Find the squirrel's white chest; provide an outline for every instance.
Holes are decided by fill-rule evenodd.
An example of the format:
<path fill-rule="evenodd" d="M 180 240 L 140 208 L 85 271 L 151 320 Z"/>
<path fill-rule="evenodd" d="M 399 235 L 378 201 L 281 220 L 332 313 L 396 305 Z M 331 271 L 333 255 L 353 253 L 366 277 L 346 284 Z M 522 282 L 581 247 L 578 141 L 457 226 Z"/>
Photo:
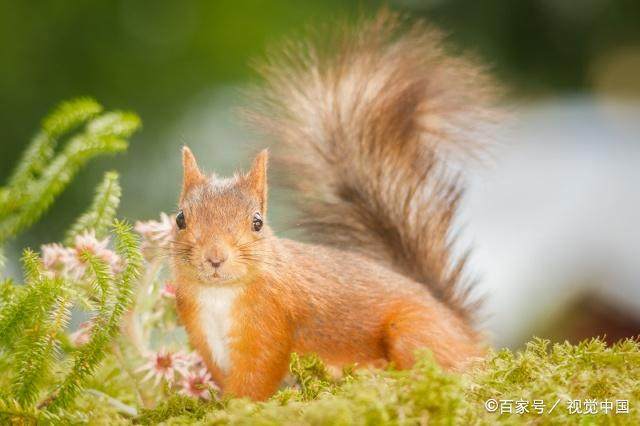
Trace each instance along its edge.
<path fill-rule="evenodd" d="M 222 371 L 223 373 L 227 374 L 231 368 L 230 351 L 230 339 L 229 334 L 233 321 L 231 309 L 241 289 L 236 287 L 215 287 L 201 289 L 198 295 L 199 313 L 200 319 L 208 346 L 213 360 Z"/>

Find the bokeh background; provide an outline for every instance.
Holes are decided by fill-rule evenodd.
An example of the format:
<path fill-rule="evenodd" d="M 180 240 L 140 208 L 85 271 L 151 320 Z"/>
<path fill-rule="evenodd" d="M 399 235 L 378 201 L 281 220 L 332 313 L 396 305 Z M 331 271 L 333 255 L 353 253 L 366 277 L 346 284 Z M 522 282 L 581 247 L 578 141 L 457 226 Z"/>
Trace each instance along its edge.
<path fill-rule="evenodd" d="M 640 62 L 640 2 L 633 0 L 495 0 L 478 2 L 458 0 L 399 0 L 388 3 L 390 8 L 430 20 L 449 33 L 450 49 L 473 52 L 490 65 L 509 91 L 505 104 L 513 116 L 498 133 L 490 164 L 471 168 L 467 198 L 459 217 L 460 237 L 458 249 L 474 246 L 469 272 L 478 278 L 477 292 L 486 295 L 485 323 L 495 344 L 517 346 L 534 334 L 572 340 L 605 333 L 610 340 L 640 333 Z M 179 1 L 101 0 L 19 2 L 0 0 L 0 181 L 6 178 L 46 112 L 61 100 L 90 94 L 109 108 L 131 109 L 140 115 L 145 127 L 134 138 L 128 155 L 96 161 L 84 170 L 43 221 L 13 246 L 34 245 L 60 238 L 64 229 L 89 202 L 93 188 L 105 170 L 116 169 L 122 174 L 124 192 L 121 213 L 130 220 L 155 218 L 160 211 L 173 211 L 180 183 L 179 146 L 189 143 L 207 169 L 227 173 L 246 164 L 259 141 L 243 128 L 234 111 L 242 104 L 241 88 L 257 80 L 250 64 L 281 39 L 298 37 L 309 26 L 376 13 L 382 2 L 334 0 L 300 2 L 291 0 Z M 270 216 L 277 229 L 291 210 L 276 196 Z"/>

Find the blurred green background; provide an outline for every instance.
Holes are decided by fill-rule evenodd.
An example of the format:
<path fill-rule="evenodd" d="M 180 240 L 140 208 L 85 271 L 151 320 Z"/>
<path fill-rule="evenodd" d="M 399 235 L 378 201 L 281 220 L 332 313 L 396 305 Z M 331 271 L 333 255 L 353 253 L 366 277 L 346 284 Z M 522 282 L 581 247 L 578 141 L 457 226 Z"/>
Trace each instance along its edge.
<path fill-rule="evenodd" d="M 257 81 L 250 62 L 263 56 L 266 48 L 316 25 L 339 19 L 354 19 L 361 14 L 372 15 L 384 3 L 377 1 L 293 1 L 289 0 L 251 1 L 148 1 L 132 0 L 20 1 L 0 0 L 0 123 L 3 131 L 0 146 L 0 180 L 5 180 L 45 113 L 61 100 L 86 95 L 94 97 L 108 109 L 130 109 L 141 115 L 144 128 L 134 136 L 128 155 L 96 161 L 83 171 L 43 220 L 15 245 L 19 247 L 59 239 L 69 222 L 88 205 L 92 191 L 105 169 L 116 169 L 122 174 L 124 193 L 121 214 L 132 220 L 157 217 L 159 211 L 173 211 L 180 183 L 179 146 L 191 144 L 205 169 L 227 173 L 240 166 L 246 166 L 254 138 L 239 125 L 233 110 L 242 103 L 241 90 L 247 83 Z M 414 17 L 425 17 L 450 34 L 451 48 L 472 51 L 490 66 L 509 91 L 509 102 L 516 105 L 540 104 L 549 99 L 570 99 L 577 95 L 597 99 L 612 99 L 624 104 L 640 99 L 640 0 L 502 0 L 480 1 L 446 0 L 395 0 L 387 5 Z M 288 210 L 276 202 L 271 217 L 282 220 Z M 633 109 L 631 121 L 640 118 Z M 637 142 L 631 152 L 637 153 Z"/>
<path fill-rule="evenodd" d="M 84 172 L 36 232 L 42 238 L 55 238 L 58 227 L 50 227 L 51 221 L 68 220 L 87 200 L 99 174 L 105 167 L 115 167 L 124 174 L 125 186 L 124 212 L 131 217 L 153 216 L 159 208 L 170 209 L 166 199 L 143 203 L 141 197 L 158 192 L 175 195 L 177 184 L 173 175 L 154 180 L 156 186 L 149 188 L 144 169 L 158 161 L 177 163 L 178 145 L 190 142 L 188 134 L 176 134 L 174 144 L 160 143 L 202 94 L 223 87 L 240 85 L 254 77 L 250 63 L 263 55 L 265 48 L 283 38 L 295 36 L 308 26 L 375 12 L 382 2 L 324 0 L 303 2 L 282 0 L 258 1 L 97 1 L 93 0 L 20 2 L 3 0 L 0 4 L 0 122 L 2 126 L 2 142 L 0 146 L 0 179 L 5 178 L 42 117 L 57 101 L 81 95 L 93 96 L 108 108 L 132 109 L 141 115 L 145 128 L 134 139 L 129 156 L 100 161 Z M 426 17 L 450 33 L 453 46 L 473 51 L 494 68 L 497 75 L 518 95 L 541 96 L 570 91 L 586 91 L 602 88 L 622 94 L 638 93 L 640 69 L 640 2 L 633 0 L 604 1 L 512 0 L 474 1 L 448 0 L 405 0 L 390 2 L 390 7 L 412 15 Z M 598 74 L 602 62 L 625 49 L 632 50 L 635 67 L 617 76 L 635 87 Z M 227 99 L 241 98 L 232 90 Z M 213 161 L 210 166 L 221 166 L 223 161 Z"/>

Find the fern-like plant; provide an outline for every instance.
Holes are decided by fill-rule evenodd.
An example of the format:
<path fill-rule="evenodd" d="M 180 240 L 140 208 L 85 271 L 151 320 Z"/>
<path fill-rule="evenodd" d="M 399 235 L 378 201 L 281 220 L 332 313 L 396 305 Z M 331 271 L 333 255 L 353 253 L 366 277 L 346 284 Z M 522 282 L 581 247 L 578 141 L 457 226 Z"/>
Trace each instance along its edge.
<path fill-rule="evenodd" d="M 43 121 L 42 129 L 34 138 L 24 153 L 6 186 L 0 188 L 0 247 L 8 240 L 38 220 L 70 182 L 80 168 L 93 158 L 100 155 L 117 153 L 126 150 L 128 145 L 127 139 L 140 125 L 139 118 L 134 114 L 126 112 L 112 112 L 104 113 L 101 105 L 91 99 L 82 98 L 63 103 Z"/>
<path fill-rule="evenodd" d="M 10 279 L 0 279 L 0 407 L 0 422 L 32 422 L 70 418 L 68 410 L 109 349 L 110 343 L 118 331 L 120 320 L 131 302 L 132 288 L 140 270 L 141 260 L 139 243 L 129 224 L 114 219 L 121 195 L 117 172 L 108 172 L 99 186 L 91 206 L 67 231 L 65 243 L 76 246 L 72 249 L 57 245 L 49 246 L 51 251 L 72 256 L 65 261 L 74 263 L 76 272 L 71 274 L 66 270 L 56 270 L 51 261 L 26 248 L 23 255 L 24 282 L 21 286 Z M 0 246 L 38 220 L 72 179 L 79 169 L 95 156 L 123 151 L 128 147 L 127 139 L 139 126 L 139 119 L 134 114 L 121 112 L 103 113 L 101 106 L 91 99 L 79 99 L 63 103 L 43 121 L 42 129 L 28 147 L 6 186 L 0 188 Z M 90 310 L 91 332 L 87 343 L 75 346 L 68 343 L 67 326 L 75 305 Z M 110 235 L 115 236 L 115 252 L 105 247 Z M 86 246 L 95 240 L 100 253 Z"/>

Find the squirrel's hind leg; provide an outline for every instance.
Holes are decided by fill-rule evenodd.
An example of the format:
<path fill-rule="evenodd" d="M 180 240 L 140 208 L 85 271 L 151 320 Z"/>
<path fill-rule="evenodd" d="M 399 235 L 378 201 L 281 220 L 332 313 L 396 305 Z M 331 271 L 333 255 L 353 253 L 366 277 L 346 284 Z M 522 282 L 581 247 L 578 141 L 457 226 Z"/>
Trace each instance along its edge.
<path fill-rule="evenodd" d="M 435 313 L 429 307 L 419 306 L 410 306 L 398 310 L 386 324 L 384 339 L 387 359 L 400 369 L 408 369 L 414 365 L 416 352 L 422 349 L 427 349 L 432 352 L 436 360 L 445 370 L 457 370 L 465 365 L 474 358 L 482 354 L 482 349 L 473 333 L 466 330 L 459 320 L 451 314 L 451 318 L 444 319 L 441 312 Z"/>

